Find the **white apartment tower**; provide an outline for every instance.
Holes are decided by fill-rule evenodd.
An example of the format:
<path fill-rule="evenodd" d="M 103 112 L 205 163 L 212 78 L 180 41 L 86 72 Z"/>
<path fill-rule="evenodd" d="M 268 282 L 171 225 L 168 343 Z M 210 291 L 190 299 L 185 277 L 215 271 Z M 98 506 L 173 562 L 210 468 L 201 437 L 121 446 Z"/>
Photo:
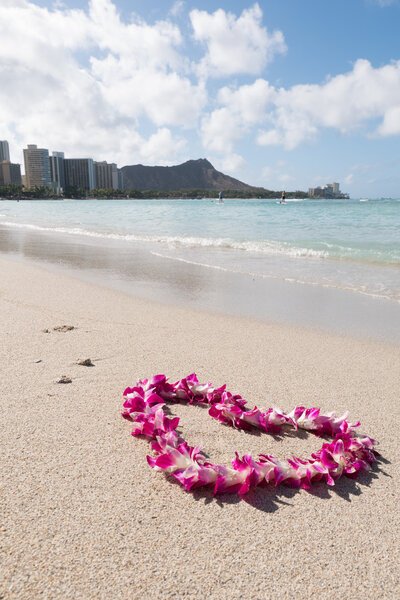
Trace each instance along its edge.
<path fill-rule="evenodd" d="M 25 167 L 26 185 L 29 188 L 37 186 L 38 187 L 44 186 L 47 187 L 51 187 L 51 175 L 49 153 L 47 149 L 41 149 L 34 145 L 28 145 L 28 147 L 23 150 Z"/>

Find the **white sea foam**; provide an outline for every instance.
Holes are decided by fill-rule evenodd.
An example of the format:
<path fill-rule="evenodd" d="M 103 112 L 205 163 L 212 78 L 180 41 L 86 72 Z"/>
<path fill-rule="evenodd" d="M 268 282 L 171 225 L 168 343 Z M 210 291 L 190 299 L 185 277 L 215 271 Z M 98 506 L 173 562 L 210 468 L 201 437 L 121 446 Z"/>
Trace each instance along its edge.
<path fill-rule="evenodd" d="M 230 250 L 228 249 L 274 256 L 324 258 L 328 256 L 328 252 L 307 248 L 292 246 L 284 242 L 279 242 L 266 240 L 258 241 L 240 241 L 229 238 L 213 238 L 193 236 L 176 236 L 141 234 L 128 234 L 93 231 L 78 227 L 48 227 L 25 223 L 20 223 L 7 221 L 3 221 L 2 224 L 10 227 L 54 233 L 58 233 L 104 239 L 116 240 L 130 242 L 140 242 L 162 244 L 174 249 L 185 248 L 216 248 Z"/>

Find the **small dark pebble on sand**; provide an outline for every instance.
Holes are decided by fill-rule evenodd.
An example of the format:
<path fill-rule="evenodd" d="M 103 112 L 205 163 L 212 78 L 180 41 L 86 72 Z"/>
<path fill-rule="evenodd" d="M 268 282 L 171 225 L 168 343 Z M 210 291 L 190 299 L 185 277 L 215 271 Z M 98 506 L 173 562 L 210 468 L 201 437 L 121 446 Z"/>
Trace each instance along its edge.
<path fill-rule="evenodd" d="M 78 365 L 89 367 L 93 367 L 95 366 L 91 360 L 92 359 L 88 358 L 86 359 L 79 359 L 77 362 Z"/>
<path fill-rule="evenodd" d="M 57 379 L 57 383 L 64 384 L 72 383 L 72 379 L 64 375 L 58 380 Z"/>

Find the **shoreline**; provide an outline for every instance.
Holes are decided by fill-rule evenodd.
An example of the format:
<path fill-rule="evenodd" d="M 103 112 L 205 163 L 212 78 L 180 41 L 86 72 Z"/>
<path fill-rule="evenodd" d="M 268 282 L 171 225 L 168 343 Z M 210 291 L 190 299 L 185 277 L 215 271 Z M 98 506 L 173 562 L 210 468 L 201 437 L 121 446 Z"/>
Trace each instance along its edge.
<path fill-rule="evenodd" d="M 72 239 L 66 235 L 35 231 L 15 230 L 0 226 L 0 256 L 40 265 L 53 272 L 58 272 L 113 289 L 122 291 L 149 301 L 157 300 L 168 305 L 186 307 L 215 314 L 236 316 L 253 319 L 269 323 L 278 323 L 374 340 L 400 346 L 400 305 L 392 300 L 377 298 L 350 290 L 274 277 L 268 278 L 195 263 L 155 251 L 148 245 L 126 244 L 111 240 L 104 245 L 101 240 L 76 236 Z"/>
<path fill-rule="evenodd" d="M 398 501 L 400 470 L 397 424 L 399 415 L 400 355 L 398 348 L 382 343 L 235 316 L 221 315 L 140 299 L 126 293 L 0 256 L 0 314 L 2 325 L 0 400 L 3 443 L 0 450 L 4 488 L 0 497 L 2 544 L 0 592 L 5 600 L 23 600 L 43 596 L 57 600 L 75 598 L 136 600 L 143 597 L 164 600 L 176 598 L 225 600 L 276 598 L 345 597 L 360 598 L 370 597 L 391 598 L 400 585 L 396 550 L 400 533 Z M 130 437 L 131 425 L 120 417 L 123 390 L 138 379 L 165 372 L 173 381 L 196 370 L 199 380 L 226 386 L 248 400 L 249 406 L 277 406 L 289 411 L 296 403 L 342 414 L 349 409 L 351 420 L 361 419 L 361 433 L 375 437 L 384 462 L 355 480 L 341 478 L 334 487 L 316 483 L 309 492 L 271 486 L 251 492 L 243 501 L 229 494 L 214 499 L 211 491 L 189 493 L 149 467 L 145 456 L 152 453 L 147 441 Z M 321 441 L 309 435 L 268 436 L 248 435 L 217 423 L 204 410 L 178 405 L 170 409 L 181 418 L 182 433 L 190 444 L 201 443 L 212 461 L 228 464 L 236 449 L 240 454 L 266 452 L 277 456 L 306 455 L 320 447 Z M 94 368 L 76 365 L 76 360 L 91 357 Z M 73 382 L 63 386 L 54 382 L 64 374 Z M 62 333 L 52 328 L 69 324 L 76 328 Z M 273 576 L 266 584 L 266 568 Z M 196 577 L 192 576 L 195 555 Z"/>

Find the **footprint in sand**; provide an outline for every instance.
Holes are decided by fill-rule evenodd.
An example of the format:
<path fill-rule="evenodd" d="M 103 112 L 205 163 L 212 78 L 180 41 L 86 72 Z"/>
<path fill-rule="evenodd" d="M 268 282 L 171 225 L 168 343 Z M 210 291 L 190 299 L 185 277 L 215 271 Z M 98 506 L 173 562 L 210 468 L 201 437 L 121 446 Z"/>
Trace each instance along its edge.
<path fill-rule="evenodd" d="M 76 329 L 75 326 L 69 325 L 63 325 L 61 326 L 52 327 L 54 331 L 65 332 L 70 331 Z"/>

